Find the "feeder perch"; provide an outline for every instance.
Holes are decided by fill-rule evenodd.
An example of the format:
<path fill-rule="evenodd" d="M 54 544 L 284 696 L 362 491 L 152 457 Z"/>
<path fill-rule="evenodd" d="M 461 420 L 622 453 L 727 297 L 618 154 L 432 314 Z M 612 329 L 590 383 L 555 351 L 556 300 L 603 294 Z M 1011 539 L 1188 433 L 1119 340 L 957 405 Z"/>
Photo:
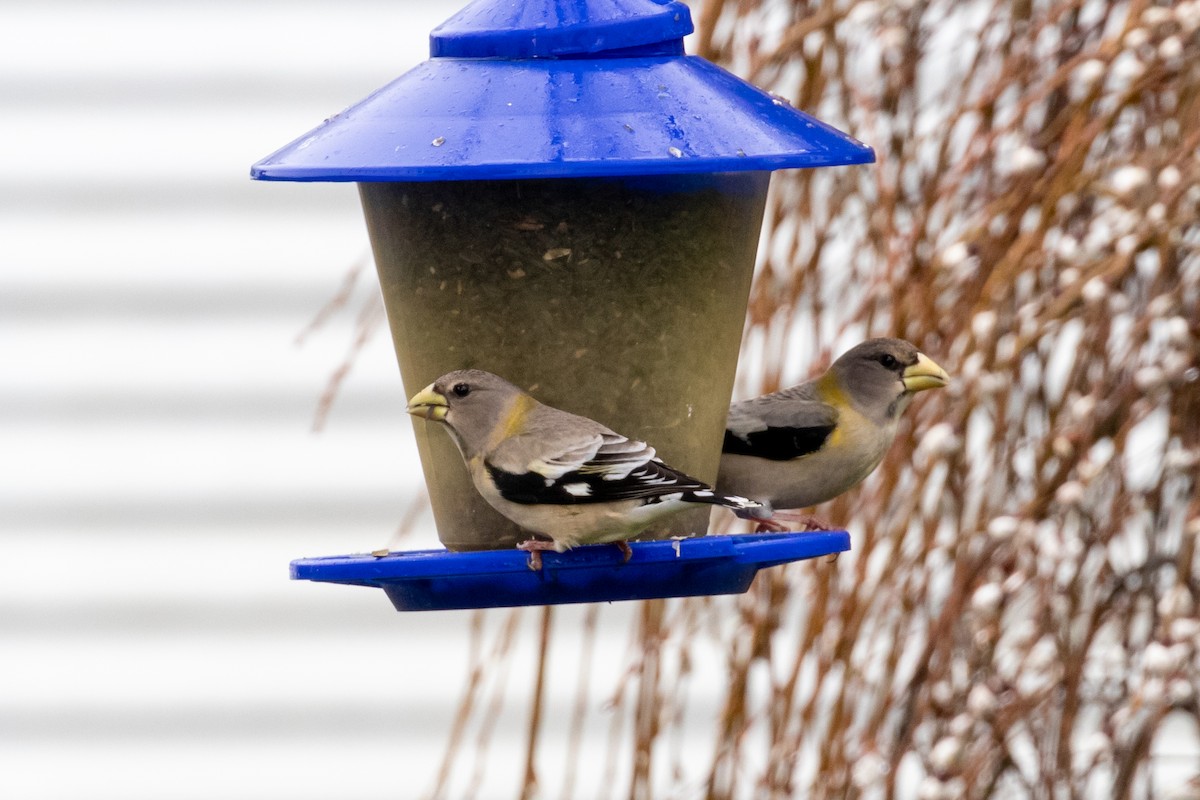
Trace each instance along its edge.
<path fill-rule="evenodd" d="M 715 480 L 770 174 L 772 170 L 873 162 L 873 150 L 699 57 L 684 55 L 683 37 L 694 29 L 684 4 L 660 0 L 477 0 L 431 32 L 430 59 L 252 167 L 253 179 L 358 183 L 406 398 L 452 369 L 475 367 L 501 375 L 551 405 L 596 419 L 621 433 L 650 442 L 666 462 L 706 482 Z M 504 550 L 529 537 L 479 497 L 450 438 L 413 421 L 440 541 L 450 551 Z M 523 559 L 524 553 L 411 553 L 379 560 L 296 561 L 293 576 L 383 585 L 367 567 L 399 569 L 399 559 L 473 567 L 478 559 Z M 709 509 L 675 515 L 643 538 L 706 534 Z M 540 580 L 512 596 L 530 603 L 559 602 L 573 582 Z M 565 565 L 586 547 L 546 562 Z"/>
<path fill-rule="evenodd" d="M 849 535 L 843 531 L 812 533 L 757 534 L 701 537 L 633 543 L 633 555 L 627 563 L 615 547 L 602 545 L 581 547 L 564 554 L 544 553 L 542 570 L 530 571 L 526 552 L 514 550 L 455 553 L 443 550 L 414 551 L 378 558 L 370 556 L 339 556 L 292 561 L 291 574 L 296 579 L 381 587 L 398 611 L 437 610 L 574 603 L 744 593 L 760 569 L 798 560 L 837 553 L 849 549 Z"/>

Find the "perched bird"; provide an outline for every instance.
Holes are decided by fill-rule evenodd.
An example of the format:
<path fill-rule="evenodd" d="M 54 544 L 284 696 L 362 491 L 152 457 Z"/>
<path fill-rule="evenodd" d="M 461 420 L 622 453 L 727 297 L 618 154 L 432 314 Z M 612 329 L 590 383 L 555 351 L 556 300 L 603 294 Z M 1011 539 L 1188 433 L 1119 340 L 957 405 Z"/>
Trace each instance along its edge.
<path fill-rule="evenodd" d="M 917 392 L 947 386 L 949 375 L 908 341 L 882 337 L 863 342 L 839 357 L 821 377 L 796 386 L 734 404 L 729 411 L 717 486 L 718 491 L 744 495 L 772 505 L 776 509 L 802 509 L 827 501 L 857 485 L 876 468 L 895 438 L 898 419 Z"/>
<path fill-rule="evenodd" d="M 533 538 L 517 546 L 531 553 L 531 567 L 540 568 L 540 551 L 552 549 L 561 552 L 580 544 L 617 543 L 628 560 L 631 552 L 626 541 L 659 519 L 698 503 L 722 506 L 745 518 L 768 517 L 771 511 L 761 502 L 716 493 L 709 486 L 664 464 L 648 444 L 626 438 L 593 420 L 544 405 L 519 388 L 494 374 L 476 369 L 447 373 L 410 399 L 407 410 L 412 415 L 444 424 L 461 452 L 476 488 L 492 507 L 524 529 L 551 539 L 550 543 Z"/>

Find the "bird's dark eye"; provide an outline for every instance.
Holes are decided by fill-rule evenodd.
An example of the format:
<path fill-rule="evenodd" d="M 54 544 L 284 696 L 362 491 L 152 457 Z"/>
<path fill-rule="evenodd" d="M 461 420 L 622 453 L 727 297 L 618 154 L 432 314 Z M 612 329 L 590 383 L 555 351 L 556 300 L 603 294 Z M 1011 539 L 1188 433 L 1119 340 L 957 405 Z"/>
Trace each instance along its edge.
<path fill-rule="evenodd" d="M 456 383 L 452 388 L 452 392 L 458 397 L 465 397 L 470 393 L 471 389 L 470 385 L 464 382 Z"/>
<path fill-rule="evenodd" d="M 890 354 L 883 354 L 879 359 L 879 363 L 887 369 L 894 369 L 898 366 L 898 362 L 896 358 Z"/>

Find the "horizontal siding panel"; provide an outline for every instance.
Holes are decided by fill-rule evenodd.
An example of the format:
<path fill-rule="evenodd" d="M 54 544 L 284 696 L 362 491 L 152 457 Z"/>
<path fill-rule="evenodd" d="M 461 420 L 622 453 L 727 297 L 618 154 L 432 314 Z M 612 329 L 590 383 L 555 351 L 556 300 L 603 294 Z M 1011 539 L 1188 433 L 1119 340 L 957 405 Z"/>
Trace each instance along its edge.
<path fill-rule="evenodd" d="M 363 614 L 369 619 L 339 638 L 336 646 L 309 633 L 305 616 L 299 612 L 255 637 L 234 639 L 238 650 L 227 659 L 212 659 L 212 649 L 222 644 L 221 635 L 201 635 L 184 625 L 155 639 L 83 634 L 70 640 L 29 637 L 29 647 L 7 655 L 0 674 L 19 681 L 38 673 L 40 684 L 4 701 L 2 717 L 39 711 L 66 717 L 77 711 L 92 717 L 106 709 L 123 710 L 149 717 L 176 703 L 197 714 L 209 704 L 286 707 L 289 703 L 331 706 L 337 701 L 364 707 L 374 701 L 394 713 L 407 704 L 438 717 L 454 708 L 469 671 L 469 638 L 457 634 L 457 624 L 468 625 L 472 611 L 420 614 L 392 612 L 380 592 L 358 587 L 325 587 L 297 584 L 286 588 L 298 595 L 304 590 L 355 591 L 356 597 L 342 608 Z M 627 659 L 629 613 L 619 610 L 602 615 L 593 667 L 600 674 L 618 674 Z M 510 681 L 519 709 L 533 687 L 526 679 L 535 665 L 535 638 L 522 635 L 513 657 L 512 671 L 498 669 L 489 679 Z M 563 678 L 546 686 L 546 698 L 554 707 L 569 706 L 577 688 L 580 663 L 576 653 L 555 654 L 554 665 Z M 522 615 L 522 634 L 533 634 L 541 612 L 531 609 Z M 570 622 L 583 614 L 562 613 L 556 626 L 568 640 Z M 509 612 L 499 610 L 488 612 L 498 623 Z M 86 673 L 77 672 L 80 663 L 92 665 Z"/>
<path fill-rule="evenodd" d="M 73 536 L 110 535 L 127 531 L 144 536 L 191 538 L 204 542 L 216 527 L 235 530 L 241 525 L 249 535 L 276 535 L 286 537 L 298 527 L 307 526 L 334 532 L 367 528 L 373 539 L 353 545 L 349 538 L 338 552 L 358 552 L 374 550 L 381 546 L 377 538 L 380 529 L 389 533 L 399 525 L 408 507 L 408 499 L 389 489 L 386 493 L 349 491 L 334 496 L 305 498 L 295 489 L 271 493 L 253 487 L 220 496 L 177 493 L 173 496 L 145 496 L 130 498 L 93 498 L 53 496 L 25 499 L 8 494 L 0 498 L 3 511 L 0 520 L 5 529 L 0 541 L 33 534 L 68 542 Z M 309 549 L 298 555 L 313 556 L 322 554 L 322 550 Z"/>
<path fill-rule="evenodd" d="M 278 393 L 282 387 L 316 400 L 333 370 L 341 363 L 354 339 L 351 324 L 336 323 L 298 348 L 295 339 L 309 321 L 301 317 L 282 323 L 267 314 L 264 320 L 248 315 L 235 320 L 215 320 L 207 324 L 203 319 L 154 320 L 155 315 L 128 317 L 103 326 L 85 318 L 56 319 L 51 316 L 10 325 L 0 321 L 0 354 L 9 364 L 3 381 L 10 391 L 29 393 L 140 391 L 192 389 L 208 393 L 218 391 L 242 394 L 258 386 Z M 396 418 L 403 418 L 403 392 L 390 338 L 381 332 L 355 362 L 347 380 L 373 392 L 387 392 L 397 399 Z"/>
<path fill-rule="evenodd" d="M 143 292 L 164 293 L 175 285 L 181 292 L 193 287 L 220 291 L 233 305 L 242 289 L 255 293 L 274 285 L 281 296 L 326 288 L 328 299 L 349 271 L 368 257 L 368 242 L 355 187 L 342 184 L 283 184 L 256 184 L 261 194 L 248 209 L 209 205 L 180 214 L 177 208 L 157 206 L 138 213 L 134 222 L 127 211 L 106 206 L 84 216 L 65 217 L 26 207 L 0 216 L 0 232 L 4 233 L 6 269 L 0 270 L 0 303 L 10 291 L 32 286 L 56 291 L 68 305 L 79 303 L 98 287 L 116 287 L 134 296 Z M 374 283 L 373 266 L 368 264 L 363 277 Z"/>
<path fill-rule="evenodd" d="M 6 118 L 5 184 L 29 194 L 60 185 L 60 191 L 80 193 L 102 187 L 115 194 L 136 191 L 151 200 L 164 195 L 197 193 L 202 198 L 227 196 L 231 202 L 245 202 L 250 198 L 266 198 L 275 182 L 252 182 L 248 174 L 251 164 L 321 123 L 324 118 L 343 109 L 309 110 L 306 119 L 281 122 L 262 109 L 231 116 L 222 104 L 179 107 L 168 106 L 94 111 L 80 118 L 79 110 L 69 105 Z M 15 153 L 27 154 L 26 158 L 12 158 Z"/>
<path fill-rule="evenodd" d="M 283 83 L 300 82 L 311 76 L 341 75 L 343 80 L 381 74 L 386 79 L 428 56 L 427 32 L 466 4 L 460 0 L 401 0 L 397 2 L 351 0 L 334 5 L 316 0 L 287 3 L 268 0 L 201 2 L 150 2 L 146 0 L 109 0 L 103 4 L 58 0 L 9 2 L 5 6 L 6 47 L 0 48 L 0 73 L 10 77 L 35 78 L 47 83 L 69 82 L 74 79 L 101 80 L 119 87 L 125 81 L 155 77 L 165 83 L 189 76 L 202 76 L 244 85 L 250 77 L 261 85 L 270 76 Z M 363 87 L 366 92 L 377 88 L 377 84 Z"/>
<path fill-rule="evenodd" d="M 268 385 L 246 387 L 240 391 L 158 386 L 144 392 L 123 387 L 115 385 L 89 387 L 86 394 L 58 394 L 33 388 L 21 391 L 10 390 L 0 397 L 0 430 L 6 425 L 52 424 L 57 427 L 88 426 L 124 426 L 132 423 L 165 424 L 238 424 L 259 426 L 270 423 L 288 426 L 290 435 L 297 433 L 297 425 L 314 419 L 318 403 L 312 391 L 291 391 Z M 349 425 L 387 425 L 389 430 L 382 438 L 391 437 L 393 428 L 406 431 L 407 420 L 401 420 L 404 402 L 397 375 L 380 376 L 378 387 L 364 387 L 365 377 L 338 394 L 327 424 L 334 429 Z"/>
<path fill-rule="evenodd" d="M 331 800 L 377 800 L 381 798 L 416 798 L 430 784 L 438 762 L 440 737 L 427 728 L 428 736 L 386 737 L 376 735 L 352 736 L 259 738 L 251 748 L 244 739 L 211 737 L 202 741 L 167 739 L 137 741 L 132 746 L 127 740 L 72 740 L 48 748 L 42 738 L 0 750 L 7 766 L 0 776 L 0 795 L 27 800 L 127 800 L 145 798 L 180 800 Z M 478 800 L 513 797 L 517 766 L 513 766 L 509 782 L 494 784 Z M 424 767 L 407 770 L 396 765 L 400 762 Z M 521 763 L 514 753 L 513 765 Z"/>
<path fill-rule="evenodd" d="M 265 206 L 295 215 L 346 214 L 349 219 L 359 212 L 355 187 L 348 184 L 322 184 L 303 192 L 303 184 L 280 184 L 276 182 L 253 182 L 249 177 L 249 166 L 263 155 L 249 149 L 236 163 L 222 163 L 221 168 L 228 171 L 228 181 L 201 174 L 191 179 L 148 168 L 142 163 L 129 164 L 130 174 L 122 180 L 112 175 L 97 175 L 49 166 L 43 169 L 16 168 L 0 161 L 0 166 L 12 172 L 0 184 L 0 208 L 7 218 L 0 232 L 16 232 L 14 216 L 33 212 L 51 223 L 57 236 L 72 232 L 75 226 L 84 222 L 75 215 L 102 215 L 116 213 L 126 216 L 153 215 L 167 210 L 188 223 L 192 214 L 201 214 L 215 207 L 230 215 L 257 213 Z M 154 236 L 148 225 L 145 230 L 137 230 L 138 239 L 125 239 L 124 251 L 140 245 L 140 235 Z M 181 248 L 176 241 L 173 248 L 158 251 L 160 267 L 173 263 L 162 255 Z M 200 236 L 213 236 L 213 231 L 193 226 L 194 236 L 185 240 L 185 244 Z M 293 230 L 303 229 L 294 222 Z M 128 237 L 136 232 L 125 230 Z M 224 241 L 229 246 L 237 241 Z"/>

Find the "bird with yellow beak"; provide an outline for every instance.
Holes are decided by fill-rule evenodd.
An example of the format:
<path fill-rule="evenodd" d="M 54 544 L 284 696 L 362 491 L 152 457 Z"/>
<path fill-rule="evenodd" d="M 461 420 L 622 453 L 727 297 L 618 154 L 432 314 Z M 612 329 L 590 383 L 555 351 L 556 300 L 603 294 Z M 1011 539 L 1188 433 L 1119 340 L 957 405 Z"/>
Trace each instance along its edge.
<path fill-rule="evenodd" d="M 509 381 L 482 370 L 459 370 L 444 375 L 410 399 L 407 413 L 443 425 L 459 448 L 476 489 L 493 508 L 529 532 L 545 537 L 550 541 L 532 538 L 517 546 L 531 553 L 531 568 L 541 569 L 540 550 L 564 551 L 581 544 L 612 543 L 621 548 L 627 559 L 632 551 L 625 542 L 658 520 L 698 504 L 725 507 L 741 518 L 768 518 L 771 510 L 762 503 L 717 492 L 709 486 L 665 464 L 649 444 L 620 435 L 597 421 L 542 404 Z"/>
<path fill-rule="evenodd" d="M 721 492 L 735 494 L 768 503 L 776 510 L 803 509 L 831 500 L 860 483 L 878 466 L 895 438 L 899 417 L 917 393 L 946 386 L 950 378 L 942 368 L 908 341 L 891 338 L 865 340 L 838 358 L 823 375 L 806 383 L 733 404 L 729 412 L 716 488 Z"/>

